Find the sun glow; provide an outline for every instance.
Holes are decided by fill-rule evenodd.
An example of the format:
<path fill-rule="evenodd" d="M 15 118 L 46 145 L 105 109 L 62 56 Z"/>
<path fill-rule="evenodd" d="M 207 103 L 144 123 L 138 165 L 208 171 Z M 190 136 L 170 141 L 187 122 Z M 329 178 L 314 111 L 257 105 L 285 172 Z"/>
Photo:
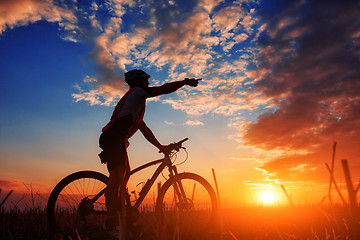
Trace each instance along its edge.
<path fill-rule="evenodd" d="M 259 200 L 262 204 L 267 205 L 271 205 L 275 203 L 278 199 L 277 195 L 274 191 L 268 190 L 264 190 L 259 193 Z"/>

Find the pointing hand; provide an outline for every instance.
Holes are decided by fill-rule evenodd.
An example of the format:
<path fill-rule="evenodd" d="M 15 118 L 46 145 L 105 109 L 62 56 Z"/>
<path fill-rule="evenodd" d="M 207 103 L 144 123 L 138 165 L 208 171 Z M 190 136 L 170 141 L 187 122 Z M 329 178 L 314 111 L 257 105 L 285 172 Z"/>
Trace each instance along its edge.
<path fill-rule="evenodd" d="M 193 86 L 191 87 L 196 87 L 198 84 L 200 80 L 202 80 L 201 78 L 197 79 L 193 78 L 188 79 L 190 78 L 185 78 L 185 81 L 186 85 Z"/>

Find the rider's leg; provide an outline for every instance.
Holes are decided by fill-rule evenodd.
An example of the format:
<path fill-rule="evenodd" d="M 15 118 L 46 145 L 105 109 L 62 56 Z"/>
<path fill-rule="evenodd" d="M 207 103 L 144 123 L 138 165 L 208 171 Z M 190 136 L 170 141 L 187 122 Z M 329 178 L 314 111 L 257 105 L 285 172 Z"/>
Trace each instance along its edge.
<path fill-rule="evenodd" d="M 109 172 L 109 178 L 105 194 L 106 205 L 108 213 L 108 222 L 114 221 L 113 226 L 116 226 L 118 222 L 121 229 L 122 225 L 118 217 L 119 204 L 124 205 L 124 200 L 121 199 L 119 195 L 119 189 L 123 184 L 125 176 L 125 172 L 128 167 L 128 161 L 126 148 L 127 146 L 127 141 L 126 137 L 127 129 L 130 125 L 126 122 L 122 121 L 117 121 L 117 124 L 113 124 L 111 127 L 101 134 L 99 141 L 100 147 L 104 150 L 102 156 L 102 160 L 107 163 L 107 167 Z M 120 231 L 123 233 L 125 231 Z"/>
<path fill-rule="evenodd" d="M 105 197 L 108 216 L 106 222 L 107 228 L 116 230 L 116 226 L 120 226 L 120 232 L 123 233 L 122 228 L 121 230 L 122 225 L 119 221 L 118 213 L 119 209 L 119 205 L 122 204 L 122 200 L 119 197 L 119 193 L 120 187 L 124 181 L 126 165 L 127 163 L 127 156 L 125 146 L 124 146 L 123 151 L 119 151 L 121 147 L 115 150 L 111 149 L 112 148 L 107 149 L 108 156 L 107 162 L 107 166 L 109 173 L 109 178 L 105 192 Z M 121 146 L 121 145 L 118 141 L 118 146 Z"/>
<path fill-rule="evenodd" d="M 122 183 L 122 186 L 120 186 L 119 200 L 120 206 L 120 211 L 118 217 L 119 224 L 121 233 L 123 233 L 124 238 L 126 238 L 126 210 L 125 203 L 126 193 L 126 189 Z"/>
<path fill-rule="evenodd" d="M 125 238 L 126 229 L 125 228 L 126 224 L 124 219 L 125 215 L 125 192 L 127 180 L 125 180 L 126 172 L 129 172 L 129 165 L 126 150 L 125 143 L 121 144 L 121 142 L 118 146 L 116 153 L 116 158 L 108 160 L 107 166 L 109 171 L 109 179 L 105 193 L 106 205 L 108 211 L 108 215 L 107 224 L 114 229 L 119 225 L 119 230 L 123 238 Z M 120 209 L 121 213 L 119 216 L 118 214 Z"/>
<path fill-rule="evenodd" d="M 105 193 L 106 204 L 108 216 L 108 220 L 107 223 L 111 226 L 109 227 L 114 227 L 116 226 L 118 221 L 117 216 L 119 200 L 119 189 L 122 179 L 122 177 L 124 173 L 123 168 L 119 166 L 109 171 L 109 178 L 107 186 Z"/>
<path fill-rule="evenodd" d="M 125 214 L 124 213 L 125 205 L 124 196 L 121 192 L 123 191 L 118 189 L 123 189 L 121 182 L 124 182 L 125 170 L 124 166 L 118 166 L 110 171 L 109 181 L 105 192 L 106 202 L 106 206 L 108 211 L 108 215 L 107 224 L 110 229 L 115 229 L 119 225 L 119 232 L 121 235 L 121 239 L 125 239 L 126 227 L 124 219 Z M 121 213 L 119 215 L 119 203 L 120 205 L 120 209 Z"/>
<path fill-rule="evenodd" d="M 119 224 L 121 227 L 121 232 L 124 233 L 125 237 L 127 232 L 126 225 L 127 227 L 127 220 L 126 203 L 127 191 L 126 193 L 127 183 L 129 179 L 130 168 L 129 165 L 128 158 L 126 158 L 126 160 L 124 168 L 121 170 L 124 170 L 120 173 L 122 174 L 121 181 L 119 196 L 120 209 Z"/>

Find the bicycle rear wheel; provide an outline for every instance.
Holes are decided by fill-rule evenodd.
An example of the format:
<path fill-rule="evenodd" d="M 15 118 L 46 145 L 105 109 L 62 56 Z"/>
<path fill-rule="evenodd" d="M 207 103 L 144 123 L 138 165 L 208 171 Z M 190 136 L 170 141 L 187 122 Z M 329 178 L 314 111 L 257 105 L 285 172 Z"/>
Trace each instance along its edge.
<path fill-rule="evenodd" d="M 108 180 L 108 177 L 100 173 L 92 171 L 81 171 L 72 174 L 66 177 L 57 184 L 50 195 L 47 206 L 47 216 L 51 232 L 54 233 L 58 233 L 67 238 L 73 236 L 78 237 L 82 235 L 89 235 L 94 232 L 101 233 L 101 226 L 106 217 L 106 210 L 104 194 L 91 205 L 87 204 L 92 198 L 105 188 Z"/>
<path fill-rule="evenodd" d="M 157 213 L 160 218 L 160 222 L 162 227 L 162 231 L 166 233 L 167 237 L 173 238 L 175 234 L 182 239 L 205 239 L 208 237 L 214 237 L 217 233 L 217 221 L 216 217 L 217 213 L 217 202 L 215 193 L 210 184 L 205 179 L 198 175 L 191 173 L 181 173 L 165 182 L 158 196 L 156 208 Z M 180 199 L 183 198 L 177 194 L 180 190 L 180 182 L 186 197 L 186 201 Z"/>

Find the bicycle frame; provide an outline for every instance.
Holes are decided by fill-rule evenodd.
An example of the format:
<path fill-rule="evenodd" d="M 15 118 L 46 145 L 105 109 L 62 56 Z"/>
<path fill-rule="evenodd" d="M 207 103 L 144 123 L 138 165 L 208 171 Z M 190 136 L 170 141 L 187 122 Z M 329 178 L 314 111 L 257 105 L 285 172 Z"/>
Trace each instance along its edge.
<path fill-rule="evenodd" d="M 147 194 L 150 190 L 153 184 L 159 175 L 165 168 L 166 167 L 168 167 L 170 175 L 170 177 L 177 175 L 177 170 L 175 166 L 173 166 L 169 156 L 168 155 L 164 157 L 164 158 L 149 162 L 134 169 L 125 177 L 128 178 L 135 173 L 154 165 L 160 164 L 152 176 L 145 184 L 139 194 L 139 198 L 138 198 L 133 206 L 137 208 L 139 207 L 146 196 Z M 95 196 L 89 201 L 87 205 L 90 206 L 98 200 L 105 192 L 106 187 L 103 189 Z M 129 199 L 125 199 L 127 200 L 127 204 L 131 204 Z M 177 189 L 177 193 L 179 193 L 178 191 Z M 183 190 L 180 192 L 184 192 Z"/>
<path fill-rule="evenodd" d="M 157 160 L 153 161 L 138 167 L 131 171 L 130 172 L 130 176 L 137 172 L 154 165 L 160 164 L 150 179 L 147 180 L 147 181 L 139 193 L 139 198 L 138 198 L 133 206 L 137 208 L 139 207 L 144 199 L 151 188 L 153 184 L 159 175 L 164 169 L 167 165 L 168 166 L 170 170 L 172 164 L 171 163 L 169 156 L 165 156 L 164 158 Z M 127 203 L 130 204 L 130 201 Z"/>
<path fill-rule="evenodd" d="M 176 166 L 172 165 L 172 163 L 169 156 L 168 155 L 164 157 L 164 158 L 150 162 L 139 167 L 134 169 L 135 170 L 130 171 L 130 176 L 135 173 L 144 169 L 151 166 L 161 163 L 159 167 L 156 170 L 153 175 L 145 184 L 139 194 L 139 198 L 138 198 L 133 206 L 137 208 L 139 207 L 144 199 L 151 188 L 153 184 L 159 175 L 164 169 L 164 168 L 168 166 L 169 174 L 170 179 L 178 174 Z M 183 201 L 187 202 L 187 200 L 185 192 L 182 185 L 178 183 L 174 185 L 175 191 L 178 197 L 179 197 L 179 201 Z M 130 200 L 128 198 L 126 203 L 130 204 Z"/>

